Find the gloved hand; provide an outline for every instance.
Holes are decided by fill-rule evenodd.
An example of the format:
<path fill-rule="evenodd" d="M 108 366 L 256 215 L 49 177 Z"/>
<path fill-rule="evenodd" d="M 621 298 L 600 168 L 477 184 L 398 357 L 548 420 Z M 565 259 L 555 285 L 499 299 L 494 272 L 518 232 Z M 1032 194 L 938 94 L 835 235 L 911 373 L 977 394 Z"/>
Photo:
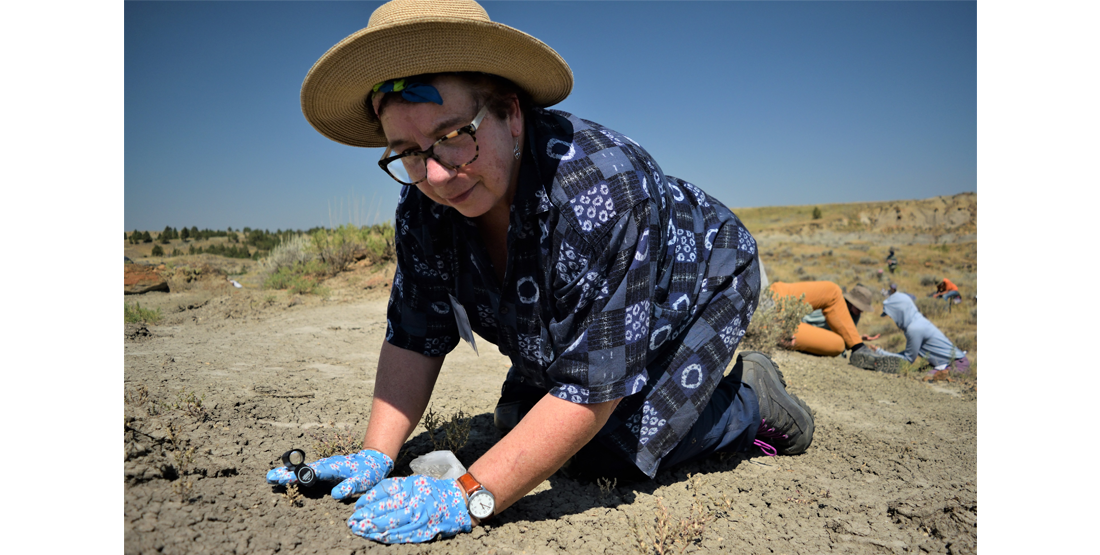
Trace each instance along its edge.
<path fill-rule="evenodd" d="M 438 479 L 420 475 L 414 476 L 391 478 L 382 481 L 357 501 L 355 513 L 348 519 L 348 525 L 352 532 L 363 537 L 388 544 L 426 542 L 437 536 L 450 537 L 462 532 L 470 532 L 472 528 L 471 516 L 468 511 L 464 494 L 456 479 Z"/>
<path fill-rule="evenodd" d="M 335 499 L 342 499 L 350 495 L 363 493 L 369 490 L 388 475 L 395 463 L 385 454 L 375 450 L 366 449 L 350 455 L 339 455 L 321 459 L 307 464 L 313 469 L 320 481 L 339 481 L 330 494 Z M 285 467 L 279 467 L 267 472 L 266 479 L 269 484 L 287 485 L 297 483 L 297 478 Z"/>

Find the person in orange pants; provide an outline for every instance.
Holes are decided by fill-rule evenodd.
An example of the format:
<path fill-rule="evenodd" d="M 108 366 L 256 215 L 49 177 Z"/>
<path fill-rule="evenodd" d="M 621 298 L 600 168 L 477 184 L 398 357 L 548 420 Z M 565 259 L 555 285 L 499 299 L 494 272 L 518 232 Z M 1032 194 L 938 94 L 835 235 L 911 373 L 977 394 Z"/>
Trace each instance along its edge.
<path fill-rule="evenodd" d="M 863 341 L 869 341 L 876 338 L 860 334 L 855 326 L 862 312 L 871 310 L 871 291 L 862 285 L 857 285 L 845 294 L 837 284 L 827 281 L 813 281 L 792 283 L 774 282 L 769 287 L 778 298 L 789 296 L 799 297 L 805 295 L 804 301 L 816 310 L 820 309 L 824 315 L 826 324 L 829 329 L 819 328 L 804 322 L 799 324 L 792 341 L 792 347 L 797 350 L 817 355 L 836 356 L 844 352 L 846 348 L 855 351 L 863 347 Z"/>

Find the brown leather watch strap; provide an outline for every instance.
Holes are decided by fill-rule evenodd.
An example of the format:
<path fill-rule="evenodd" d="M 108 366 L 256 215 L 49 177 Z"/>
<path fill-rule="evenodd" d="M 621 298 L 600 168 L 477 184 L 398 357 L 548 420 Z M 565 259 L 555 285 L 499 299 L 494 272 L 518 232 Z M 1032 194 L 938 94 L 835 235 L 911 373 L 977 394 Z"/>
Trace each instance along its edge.
<path fill-rule="evenodd" d="M 464 491 L 468 499 L 471 494 L 482 486 L 468 471 L 467 473 L 459 477 L 457 480 Z"/>

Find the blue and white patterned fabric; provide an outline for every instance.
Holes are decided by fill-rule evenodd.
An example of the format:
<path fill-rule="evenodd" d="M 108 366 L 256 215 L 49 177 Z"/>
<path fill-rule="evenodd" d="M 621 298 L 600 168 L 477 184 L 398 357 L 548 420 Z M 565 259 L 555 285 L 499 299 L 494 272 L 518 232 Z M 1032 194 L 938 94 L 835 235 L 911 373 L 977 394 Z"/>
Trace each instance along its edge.
<path fill-rule="evenodd" d="M 387 342 L 429 356 L 445 355 L 457 345 L 459 336 L 447 294 L 454 295 L 467 311 L 474 332 L 496 345 L 513 363 L 513 377 L 571 402 L 589 404 L 624 398 L 596 438 L 653 477 L 661 459 L 686 435 L 720 381 L 756 307 L 761 285 L 755 240 L 730 210 L 691 183 L 666 175 L 642 147 L 624 135 L 566 113 L 535 108 L 527 120 L 527 143 L 511 215 L 505 283 L 499 283 L 474 223 L 451 208 L 435 204 L 414 187 L 403 187 L 396 215 L 398 264 L 388 311 Z"/>
<path fill-rule="evenodd" d="M 349 455 L 338 455 L 317 460 L 308 464 L 313 470 L 318 480 L 325 482 L 340 482 L 332 489 L 331 494 L 334 499 L 343 499 L 351 495 L 364 493 L 372 488 L 392 471 L 394 463 L 390 457 L 376 450 L 366 449 Z M 266 479 L 269 484 L 288 485 L 297 483 L 297 478 L 285 467 L 278 467 L 267 472 Z"/>

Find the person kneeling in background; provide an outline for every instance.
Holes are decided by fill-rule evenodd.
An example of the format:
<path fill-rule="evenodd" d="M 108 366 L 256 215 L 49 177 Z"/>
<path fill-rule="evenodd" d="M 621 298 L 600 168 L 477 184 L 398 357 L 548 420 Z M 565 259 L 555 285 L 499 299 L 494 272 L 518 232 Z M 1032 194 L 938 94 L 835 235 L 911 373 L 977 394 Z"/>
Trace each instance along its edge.
<path fill-rule="evenodd" d="M 911 363 L 919 356 L 925 358 L 932 367 L 931 373 L 951 367 L 956 373 L 965 373 L 969 371 L 970 362 L 965 351 L 960 350 L 930 321 L 921 314 L 911 298 L 906 295 L 892 295 L 884 301 L 882 316 L 890 316 L 906 336 L 906 347 L 902 353 L 893 353 L 872 345 L 871 347 L 877 354 L 898 359 L 904 359 Z"/>
<path fill-rule="evenodd" d="M 865 348 L 863 341 L 872 341 L 879 336 L 861 335 L 856 327 L 861 314 L 872 310 L 872 291 L 859 283 L 847 292 L 843 292 L 839 285 L 828 281 L 813 281 L 792 283 L 778 282 L 772 283 L 769 288 L 777 298 L 789 296 L 797 297 L 804 296 L 803 300 L 815 310 L 803 319 L 789 343 L 790 348 L 803 352 L 824 356 L 837 356 L 850 349 L 849 363 L 860 367 L 887 372 L 896 372 L 900 365 L 897 360 L 879 355 L 872 349 Z"/>

